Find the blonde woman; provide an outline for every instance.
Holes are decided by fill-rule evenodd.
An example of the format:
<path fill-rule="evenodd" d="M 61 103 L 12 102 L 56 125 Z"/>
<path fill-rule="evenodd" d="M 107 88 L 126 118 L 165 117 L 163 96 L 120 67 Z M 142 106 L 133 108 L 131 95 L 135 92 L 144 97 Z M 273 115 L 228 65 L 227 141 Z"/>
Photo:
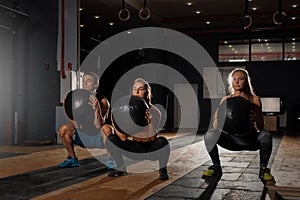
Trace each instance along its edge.
<path fill-rule="evenodd" d="M 213 125 L 214 129 L 209 130 L 205 135 L 204 139 L 207 151 L 209 152 L 213 164 L 208 170 L 203 172 L 203 176 L 222 176 L 222 171 L 217 144 L 224 148 L 232 151 L 251 150 L 255 151 L 259 149 L 260 162 L 259 178 L 264 182 L 274 180 L 274 177 L 270 174 L 270 170 L 267 166 L 269 161 L 272 150 L 272 135 L 268 132 L 264 130 L 264 122 L 263 118 L 261 101 L 259 96 L 255 95 L 251 82 L 248 71 L 242 68 L 236 68 L 229 74 L 228 79 L 230 95 L 224 96 L 221 100 L 220 105 L 229 98 L 234 97 L 240 97 L 250 102 L 252 106 L 251 112 L 249 119 L 251 126 L 249 131 L 245 134 L 233 134 L 226 131 L 220 130 L 218 122 L 218 108 L 215 113 Z"/>

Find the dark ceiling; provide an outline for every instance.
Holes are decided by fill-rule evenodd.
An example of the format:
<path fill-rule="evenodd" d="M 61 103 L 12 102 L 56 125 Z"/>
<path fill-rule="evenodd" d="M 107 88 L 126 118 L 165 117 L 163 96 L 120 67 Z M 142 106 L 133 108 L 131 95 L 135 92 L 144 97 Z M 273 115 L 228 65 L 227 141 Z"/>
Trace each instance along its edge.
<path fill-rule="evenodd" d="M 81 48 L 90 48 L 89 45 L 96 42 L 101 41 L 114 34 L 134 28 L 148 26 L 157 26 L 170 28 L 190 34 L 201 34 L 244 31 L 254 31 L 272 29 L 287 29 L 300 28 L 300 0 L 270 0 L 201 0 L 125 0 L 114 0 L 110 1 L 104 0 L 81 0 L 80 4 L 82 9 L 80 16 L 80 24 L 84 25 L 81 29 Z M 148 8 L 151 14 L 149 19 L 143 21 L 139 16 L 139 11 L 145 7 Z M 128 9 L 130 16 L 128 20 L 124 21 L 118 18 L 118 14 L 122 8 Z M 247 13 L 252 19 L 252 24 L 250 24 L 249 17 L 243 18 Z M 125 18 L 127 13 L 123 11 L 120 16 Z M 145 17 L 146 12 L 144 10 L 141 17 Z M 286 17 L 279 14 L 281 13 L 286 14 Z M 108 25 L 111 21 L 115 25 Z M 94 16 L 99 16 L 98 20 Z"/>
<path fill-rule="evenodd" d="M 196 34 L 224 33 L 229 32 L 274 30 L 281 29 L 288 30 L 300 29 L 300 0 L 269 0 L 179 0 L 82 0 L 78 0 L 80 4 L 80 24 L 84 26 L 80 30 L 80 43 L 82 51 L 89 51 L 101 41 L 119 32 L 135 28 L 149 26 L 156 26 L 174 29 L 190 35 Z M 22 21 L 13 20 L 14 15 L 23 15 L 30 14 L 30 9 L 24 1 L 0 0 L 0 29 L 10 29 L 11 24 L 17 22 L 21 25 Z M 130 16 L 128 20 L 123 21 L 118 17 L 118 13 L 123 9 L 128 9 Z M 139 11 L 146 7 L 150 13 L 149 19 L 141 19 L 139 16 Z M 19 11 L 19 13 L 13 12 L 8 12 L 10 8 Z M 244 18 L 246 14 L 252 18 L 252 24 L 250 24 L 249 17 Z M 143 18 L 147 14 L 144 10 L 141 15 Z M 284 20 L 281 20 L 281 13 L 285 14 Z M 127 17 L 123 10 L 121 17 Z M 13 27 L 18 27 L 18 24 L 14 24 Z M 94 17 L 99 15 L 99 19 Z M 111 21 L 115 25 L 110 25 Z M 7 8 L 2 7 L 7 5 Z"/>

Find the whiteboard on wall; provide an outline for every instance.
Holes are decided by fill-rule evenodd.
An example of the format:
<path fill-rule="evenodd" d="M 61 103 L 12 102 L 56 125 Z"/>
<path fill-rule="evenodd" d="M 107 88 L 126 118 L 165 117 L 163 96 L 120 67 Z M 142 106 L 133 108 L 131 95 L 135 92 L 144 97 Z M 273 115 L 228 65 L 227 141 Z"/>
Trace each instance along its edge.
<path fill-rule="evenodd" d="M 233 69 L 238 68 L 244 68 L 245 70 L 245 66 L 227 66 L 225 67 L 207 67 L 203 68 L 203 97 L 204 99 L 217 98 L 221 98 L 227 94 L 228 94 L 227 87 L 228 89 L 228 84 L 227 82 L 228 76 Z"/>

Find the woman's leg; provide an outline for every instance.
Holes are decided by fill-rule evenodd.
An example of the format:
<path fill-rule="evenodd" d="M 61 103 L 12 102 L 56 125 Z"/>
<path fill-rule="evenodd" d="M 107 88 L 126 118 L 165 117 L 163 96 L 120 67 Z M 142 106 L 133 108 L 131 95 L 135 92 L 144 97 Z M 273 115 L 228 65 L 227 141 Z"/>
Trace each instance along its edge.
<path fill-rule="evenodd" d="M 258 138 L 257 139 L 259 143 L 260 149 L 260 167 L 267 167 L 271 154 L 272 150 L 272 137 L 271 133 L 270 133 L 266 131 L 262 131 L 258 134 Z"/>
<path fill-rule="evenodd" d="M 210 156 L 212 161 L 215 166 L 221 166 L 220 161 L 218 149 L 217 145 L 220 137 L 222 133 L 220 130 L 213 129 L 209 129 L 204 136 L 204 142 L 207 150 Z"/>

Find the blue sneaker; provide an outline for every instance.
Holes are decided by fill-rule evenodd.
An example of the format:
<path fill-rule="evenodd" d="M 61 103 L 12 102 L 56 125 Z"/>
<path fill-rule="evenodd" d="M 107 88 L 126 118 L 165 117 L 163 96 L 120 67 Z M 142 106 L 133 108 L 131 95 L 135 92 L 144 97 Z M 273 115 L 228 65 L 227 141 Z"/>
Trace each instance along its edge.
<path fill-rule="evenodd" d="M 116 166 L 115 162 L 112 158 L 108 158 L 106 161 L 106 165 L 108 170 L 112 170 L 116 168 Z"/>
<path fill-rule="evenodd" d="M 73 158 L 69 155 L 66 160 L 59 164 L 58 165 L 59 168 L 70 168 L 77 167 L 79 166 L 78 159 L 79 158 Z"/>

